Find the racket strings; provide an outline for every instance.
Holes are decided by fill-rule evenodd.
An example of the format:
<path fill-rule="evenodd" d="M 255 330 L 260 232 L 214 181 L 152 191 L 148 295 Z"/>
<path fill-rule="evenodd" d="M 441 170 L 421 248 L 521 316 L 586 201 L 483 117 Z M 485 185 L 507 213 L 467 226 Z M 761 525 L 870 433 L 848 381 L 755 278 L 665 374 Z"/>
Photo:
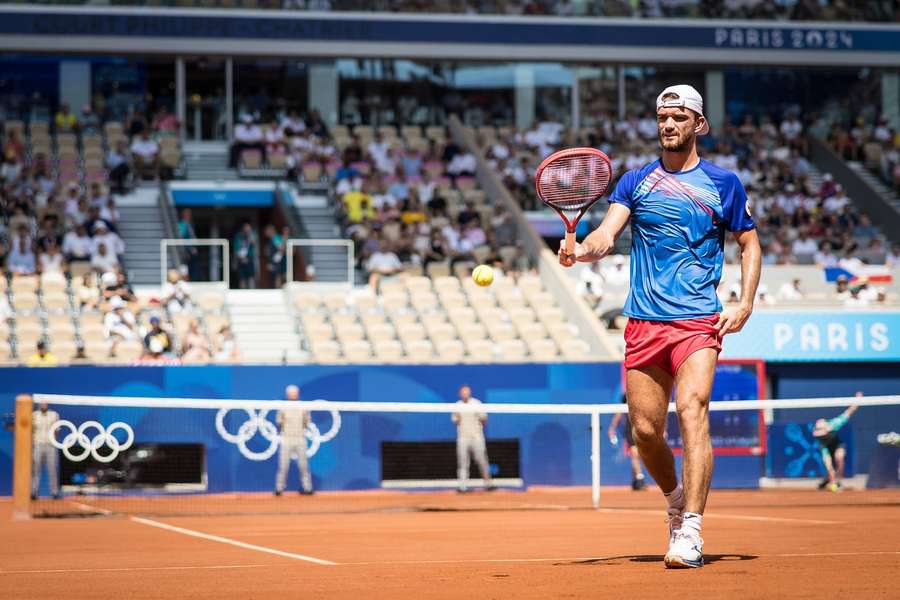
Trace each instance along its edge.
<path fill-rule="evenodd" d="M 578 155 L 559 158 L 547 165 L 540 173 L 537 184 L 539 194 L 546 203 L 562 210 L 579 210 L 591 204 L 605 192 L 611 179 L 611 170 L 607 161 L 595 155 Z"/>

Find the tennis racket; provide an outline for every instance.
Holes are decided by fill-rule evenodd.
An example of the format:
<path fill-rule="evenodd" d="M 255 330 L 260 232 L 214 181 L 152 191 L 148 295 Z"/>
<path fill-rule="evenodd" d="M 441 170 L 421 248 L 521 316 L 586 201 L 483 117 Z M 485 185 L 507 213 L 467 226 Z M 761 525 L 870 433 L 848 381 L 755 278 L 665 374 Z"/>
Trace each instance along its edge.
<path fill-rule="evenodd" d="M 567 255 L 573 255 L 576 241 L 576 228 L 579 221 L 587 211 L 606 191 L 612 179 L 612 168 L 609 158 L 601 151 L 588 147 L 578 147 L 558 151 L 547 157 L 538 167 L 535 177 L 536 192 L 543 202 L 558 213 L 566 226 L 564 249 Z M 567 213 L 576 213 L 571 219 Z"/>

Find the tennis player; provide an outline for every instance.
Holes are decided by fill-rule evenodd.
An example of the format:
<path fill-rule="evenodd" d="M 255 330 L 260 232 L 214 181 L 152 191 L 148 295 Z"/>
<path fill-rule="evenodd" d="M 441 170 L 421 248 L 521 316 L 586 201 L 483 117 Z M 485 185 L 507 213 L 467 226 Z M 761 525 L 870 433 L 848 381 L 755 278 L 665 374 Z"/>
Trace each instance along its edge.
<path fill-rule="evenodd" d="M 745 191 L 736 175 L 698 157 L 696 137 L 709 133 L 701 95 L 688 84 L 667 87 L 657 98 L 657 131 L 662 150 L 661 158 L 624 174 L 610 198 L 610 208 L 601 225 L 569 254 L 560 245 L 559 260 L 565 266 L 598 260 L 612 252 L 614 242 L 630 219 L 633 233 L 630 274 L 630 292 L 623 312 L 630 318 L 625 331 L 626 392 L 635 441 L 647 469 L 668 501 L 669 547 L 664 563 L 670 568 L 703 566 L 701 524 L 710 485 L 713 459 L 708 420 L 708 406 L 716 363 L 724 335 L 741 330 L 751 313 L 760 273 L 761 252 Z M 739 303 L 723 311 L 716 292 L 723 266 L 725 232 L 731 232 L 741 249 L 741 294 Z M 665 438 L 667 407 L 673 388 L 683 441 L 682 483 L 676 474 L 674 458 Z"/>
<path fill-rule="evenodd" d="M 452 421 L 457 427 L 457 459 L 458 491 L 462 493 L 467 492 L 467 482 L 469 475 L 470 458 L 474 457 L 482 475 L 485 487 L 489 491 L 495 489 L 492 482 L 489 465 L 483 428 L 487 421 L 487 413 L 461 412 L 451 414 Z M 456 405 L 480 405 L 481 401 L 471 396 L 471 388 L 467 385 L 462 385 L 459 390 L 459 399 Z"/>
<path fill-rule="evenodd" d="M 300 495 L 311 495 L 313 491 L 307 453 L 307 442 L 305 433 L 311 418 L 309 412 L 304 410 L 300 406 L 286 408 L 278 412 L 276 421 L 280 429 L 281 437 L 275 495 L 280 496 L 285 489 L 288 470 L 292 459 L 296 457 L 301 483 Z M 285 390 L 285 399 L 296 404 L 300 396 L 300 388 L 295 385 L 288 385 Z"/>
<path fill-rule="evenodd" d="M 840 490 L 844 473 L 846 454 L 846 446 L 839 436 L 838 431 L 843 428 L 858 408 L 855 404 L 836 417 L 831 419 L 820 418 L 816 421 L 812 432 L 821 449 L 822 459 L 827 472 L 827 479 L 819 486 L 822 490 L 826 487 L 831 491 L 836 492 Z M 857 393 L 857 397 L 863 394 Z"/>

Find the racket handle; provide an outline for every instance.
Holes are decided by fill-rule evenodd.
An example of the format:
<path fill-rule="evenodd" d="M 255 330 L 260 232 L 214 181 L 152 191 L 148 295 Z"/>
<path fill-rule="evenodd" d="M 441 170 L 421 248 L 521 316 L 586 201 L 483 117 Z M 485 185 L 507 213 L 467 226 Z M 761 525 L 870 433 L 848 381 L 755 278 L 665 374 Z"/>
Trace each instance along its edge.
<path fill-rule="evenodd" d="M 576 241 L 576 236 L 574 232 L 567 231 L 565 235 L 565 239 L 564 243 L 565 253 L 570 256 L 574 254 L 574 249 Z"/>

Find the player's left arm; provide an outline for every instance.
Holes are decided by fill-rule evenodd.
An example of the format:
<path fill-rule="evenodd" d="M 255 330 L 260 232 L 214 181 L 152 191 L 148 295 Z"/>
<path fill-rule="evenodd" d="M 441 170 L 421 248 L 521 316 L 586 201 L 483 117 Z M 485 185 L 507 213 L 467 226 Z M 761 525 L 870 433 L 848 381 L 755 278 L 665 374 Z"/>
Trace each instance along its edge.
<path fill-rule="evenodd" d="M 719 337 L 741 331 L 752 312 L 761 271 L 761 248 L 746 193 L 737 175 L 730 173 L 724 177 L 718 178 L 717 185 L 722 199 L 724 226 L 733 233 L 735 239 L 741 250 L 741 293 L 739 306 L 723 309 L 716 327 Z"/>
<path fill-rule="evenodd" d="M 752 313 L 756 293 L 761 271 L 761 248 L 758 235 L 755 229 L 734 232 L 734 236 L 741 250 L 741 291 L 739 306 L 723 310 L 716 326 L 720 337 L 731 333 L 735 333 L 741 330 Z"/>

